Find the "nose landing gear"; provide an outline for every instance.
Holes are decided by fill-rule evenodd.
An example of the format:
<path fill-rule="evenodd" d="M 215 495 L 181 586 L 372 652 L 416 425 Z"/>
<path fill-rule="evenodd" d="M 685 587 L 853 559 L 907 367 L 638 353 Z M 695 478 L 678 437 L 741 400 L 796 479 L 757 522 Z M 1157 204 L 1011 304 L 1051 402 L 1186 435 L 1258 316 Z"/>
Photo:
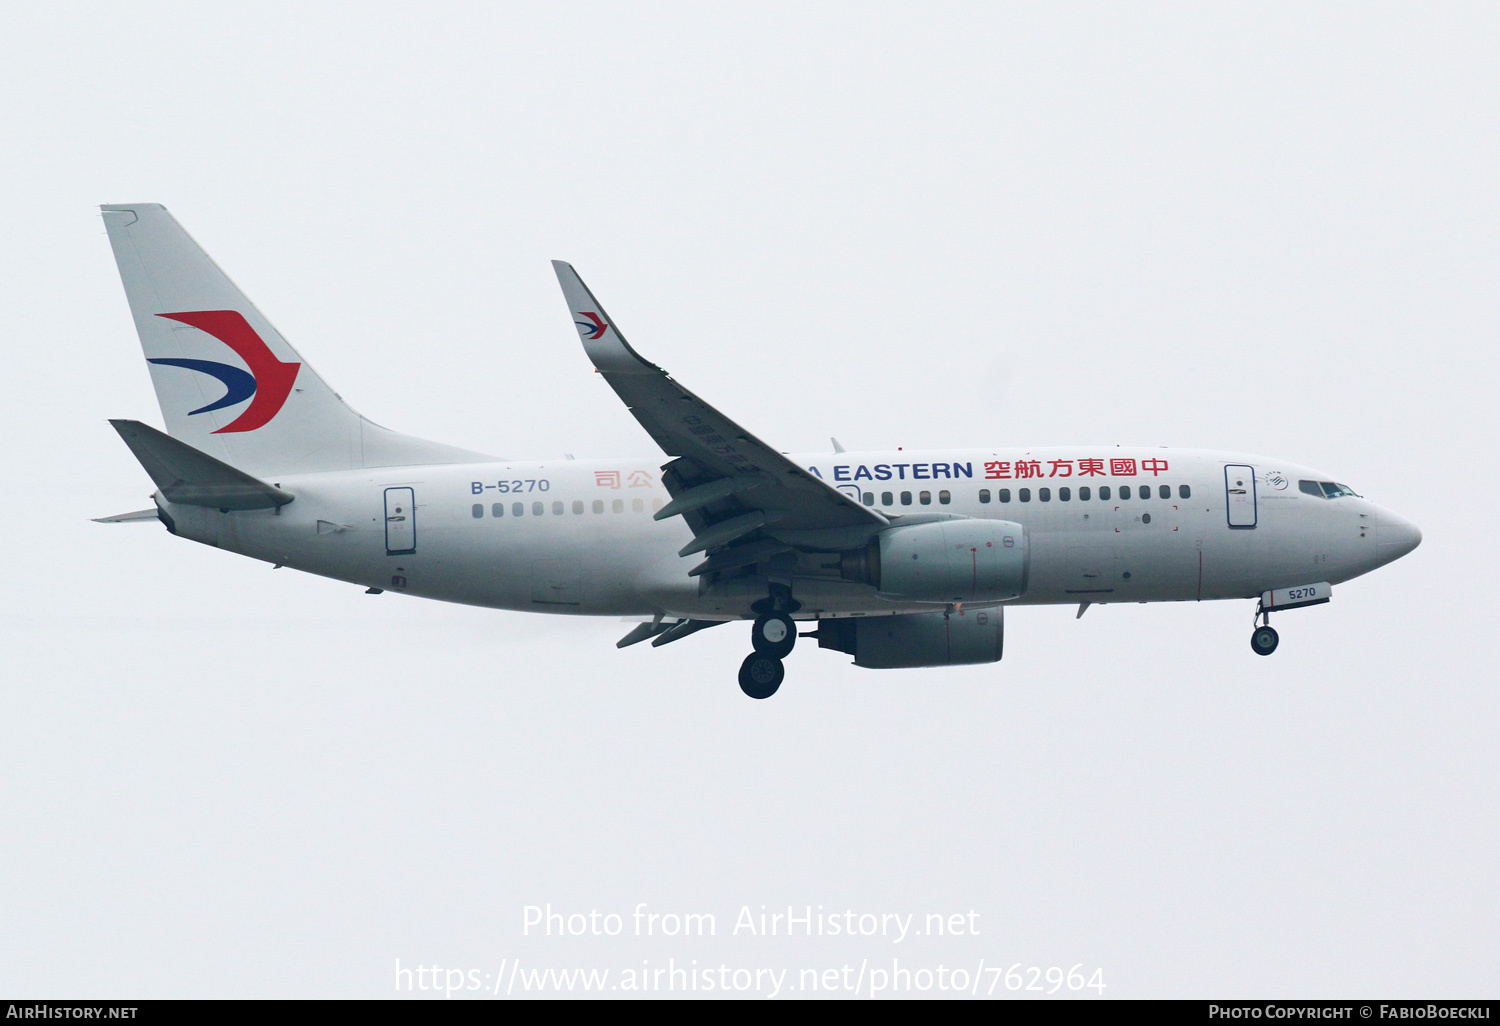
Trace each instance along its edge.
<path fill-rule="evenodd" d="M 1251 643 L 1252 650 L 1258 655 L 1267 656 L 1275 651 L 1279 643 L 1279 636 L 1277 631 L 1269 625 L 1269 612 L 1265 609 L 1263 604 L 1257 603 L 1257 618 L 1261 620 L 1261 624 L 1255 628 L 1252 634 Z"/>
<path fill-rule="evenodd" d="M 1269 655 L 1276 650 L 1279 642 L 1279 636 L 1277 631 L 1268 625 L 1264 625 L 1257 628 L 1252 634 L 1251 643 L 1252 649 L 1256 654 L 1264 656 Z"/>

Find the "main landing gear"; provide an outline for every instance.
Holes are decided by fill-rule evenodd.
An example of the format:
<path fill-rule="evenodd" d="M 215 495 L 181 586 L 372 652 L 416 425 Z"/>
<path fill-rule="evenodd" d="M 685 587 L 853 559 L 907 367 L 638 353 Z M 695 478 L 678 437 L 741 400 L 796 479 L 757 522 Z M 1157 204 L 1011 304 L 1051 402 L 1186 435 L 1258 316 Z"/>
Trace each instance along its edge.
<path fill-rule="evenodd" d="M 759 615 L 752 625 L 751 638 L 754 651 L 742 663 L 739 673 L 739 683 L 743 692 L 751 698 L 765 699 L 776 693 L 785 676 L 783 660 L 792 650 L 796 642 L 797 630 L 791 615 L 801 605 L 792 599 L 790 589 L 783 585 L 772 584 L 770 596 L 753 604 L 752 609 Z"/>
<path fill-rule="evenodd" d="M 784 664 L 780 658 L 753 652 L 743 661 L 739 673 L 739 683 L 742 690 L 747 696 L 756 699 L 770 698 L 779 688 L 785 676 Z"/>
<path fill-rule="evenodd" d="M 778 659 L 784 659 L 793 649 L 797 635 L 795 624 L 791 617 L 782 613 L 773 613 L 755 620 L 752 627 L 752 645 L 756 653 Z"/>
<path fill-rule="evenodd" d="M 1258 605 L 1257 610 L 1257 617 L 1261 620 L 1261 624 L 1255 628 L 1252 634 L 1251 643 L 1252 650 L 1258 655 L 1267 656 L 1275 651 L 1279 643 L 1279 636 L 1277 631 L 1269 625 L 1269 612 Z"/>

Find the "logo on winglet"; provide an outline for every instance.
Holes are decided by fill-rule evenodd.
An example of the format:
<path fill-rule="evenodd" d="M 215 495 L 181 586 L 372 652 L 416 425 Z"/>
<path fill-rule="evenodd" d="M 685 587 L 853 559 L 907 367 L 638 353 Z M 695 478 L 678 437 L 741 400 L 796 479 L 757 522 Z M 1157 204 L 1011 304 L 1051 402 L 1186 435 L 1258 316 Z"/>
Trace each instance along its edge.
<path fill-rule="evenodd" d="M 226 394 L 214 402 L 189 412 L 189 416 L 225 408 L 253 398 L 248 407 L 233 421 L 212 433 L 230 433 L 250 431 L 262 427 L 279 413 L 290 394 L 301 364 L 280 361 L 239 312 L 228 310 L 157 314 L 157 316 L 182 322 L 210 334 L 231 348 L 248 365 L 249 371 L 227 364 L 202 360 L 166 358 L 150 359 L 148 363 L 179 367 L 216 377 L 226 386 Z"/>
<path fill-rule="evenodd" d="M 588 321 L 574 321 L 580 330 L 581 335 L 586 339 L 593 340 L 600 338 L 608 328 L 608 324 L 595 312 L 580 312 L 580 316 L 588 318 Z"/>

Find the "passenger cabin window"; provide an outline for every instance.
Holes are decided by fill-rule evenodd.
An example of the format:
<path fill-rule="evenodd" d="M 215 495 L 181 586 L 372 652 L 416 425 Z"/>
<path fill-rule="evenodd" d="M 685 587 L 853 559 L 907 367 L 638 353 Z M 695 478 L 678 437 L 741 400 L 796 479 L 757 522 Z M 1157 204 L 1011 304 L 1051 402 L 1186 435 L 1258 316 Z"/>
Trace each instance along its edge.
<path fill-rule="evenodd" d="M 555 515 L 562 515 L 564 512 L 564 503 L 561 501 L 554 501 L 552 504 L 552 513 Z"/>
<path fill-rule="evenodd" d="M 991 500 L 991 494 L 989 489 L 980 489 L 978 494 L 979 502 L 982 504 L 988 504 Z"/>
<path fill-rule="evenodd" d="M 1051 501 L 1051 488 L 1043 487 L 1038 489 L 1038 496 L 1040 501 L 1045 502 Z"/>
<path fill-rule="evenodd" d="M 544 515 L 545 509 L 544 504 L 540 501 L 536 501 L 532 503 L 532 514 L 536 516 L 540 516 Z"/>
<path fill-rule="evenodd" d="M 908 491 L 904 491 L 900 493 L 900 500 L 902 505 L 908 506 L 912 504 L 912 493 Z"/>
<path fill-rule="evenodd" d="M 611 508 L 613 513 L 619 514 L 624 512 L 624 503 L 622 499 L 614 499 L 611 504 Z"/>
<path fill-rule="evenodd" d="M 1171 499 L 1171 489 L 1169 485 L 1164 484 L 1159 486 L 1158 491 L 1160 499 Z"/>
<path fill-rule="evenodd" d="M 644 512 L 644 499 L 637 498 L 632 500 L 632 511 L 637 513 Z"/>
<path fill-rule="evenodd" d="M 1081 486 L 1079 489 L 1079 501 L 1089 501 L 1091 498 L 1091 490 L 1090 486 Z"/>
<path fill-rule="evenodd" d="M 1110 486 L 1099 486 L 1099 499 L 1102 501 L 1109 501 L 1111 497 L 1111 490 Z"/>
<path fill-rule="evenodd" d="M 604 511 L 604 502 L 601 500 L 594 500 L 592 503 L 592 512 L 596 514 L 602 514 Z"/>
<path fill-rule="evenodd" d="M 491 507 L 491 516 L 495 518 L 499 518 L 504 516 L 505 507 L 503 503 L 494 503 Z"/>
<path fill-rule="evenodd" d="M 1191 497 L 1191 487 L 1185 484 L 1179 486 L 1179 498 L 1186 499 Z"/>
<path fill-rule="evenodd" d="M 1127 500 L 1131 498 L 1131 488 L 1127 485 L 1119 486 L 1119 498 L 1123 500 Z"/>
<path fill-rule="evenodd" d="M 938 494 L 938 500 L 940 504 L 951 504 L 951 493 L 947 490 L 940 490 Z"/>
<path fill-rule="evenodd" d="M 484 513 L 483 504 L 474 504 L 471 511 L 474 518 L 479 519 L 483 517 Z"/>
<path fill-rule="evenodd" d="M 1019 498 L 1021 502 L 1029 502 L 1031 499 L 1031 492 L 1029 488 L 1019 488 Z"/>
<path fill-rule="evenodd" d="M 512 515 L 516 517 L 524 516 L 525 504 L 517 502 L 512 504 Z"/>
<path fill-rule="evenodd" d="M 1007 503 L 1011 502 L 1011 491 L 1007 488 L 999 488 L 997 494 L 999 503 Z"/>
<path fill-rule="evenodd" d="M 1058 493 L 1058 497 L 1060 501 L 1071 501 L 1071 488 L 1064 486 L 1059 488 Z"/>
<path fill-rule="evenodd" d="M 583 500 L 574 500 L 572 504 L 572 511 L 574 515 L 582 515 L 585 511 Z"/>
<path fill-rule="evenodd" d="M 872 506 L 874 503 L 874 493 L 862 493 L 862 501 L 865 506 Z"/>
<path fill-rule="evenodd" d="M 881 504 L 884 506 L 889 506 L 894 504 L 894 500 L 893 493 L 889 492 L 883 492 L 881 495 Z"/>
<path fill-rule="evenodd" d="M 932 497 L 930 492 L 925 490 L 920 492 L 918 497 L 921 505 L 930 505 L 932 501 Z"/>

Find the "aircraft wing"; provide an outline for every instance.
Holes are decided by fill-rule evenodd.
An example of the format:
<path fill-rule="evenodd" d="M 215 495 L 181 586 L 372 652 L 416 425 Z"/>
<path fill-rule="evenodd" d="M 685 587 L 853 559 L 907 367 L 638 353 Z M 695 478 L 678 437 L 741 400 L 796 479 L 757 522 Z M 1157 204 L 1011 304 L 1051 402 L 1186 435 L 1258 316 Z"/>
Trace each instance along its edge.
<path fill-rule="evenodd" d="M 744 566 L 795 547 L 830 550 L 857 547 L 890 522 L 878 512 L 861 505 L 791 461 L 674 380 L 666 371 L 648 361 L 632 348 L 570 264 L 552 262 L 587 353 L 597 369 L 663 451 L 676 458 L 664 467 L 664 482 L 674 500 L 657 514 L 658 519 L 683 514 L 696 536 L 681 554 L 704 551 L 712 558 L 694 573 Z"/>

